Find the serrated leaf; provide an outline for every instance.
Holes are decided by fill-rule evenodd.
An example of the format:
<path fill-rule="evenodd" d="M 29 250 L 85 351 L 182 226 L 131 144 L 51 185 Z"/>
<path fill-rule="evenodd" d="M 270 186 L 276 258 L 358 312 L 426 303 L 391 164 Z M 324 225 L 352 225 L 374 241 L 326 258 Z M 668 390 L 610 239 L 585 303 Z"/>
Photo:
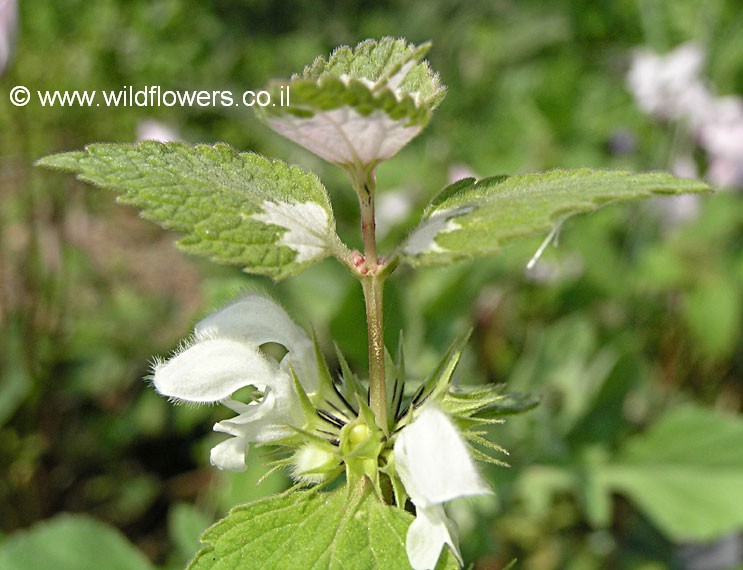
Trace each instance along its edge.
<path fill-rule="evenodd" d="M 189 566 L 189 570 L 241 570 L 245 568 L 273 570 L 316 569 L 338 570 L 352 568 L 356 570 L 375 570 L 381 568 L 409 568 L 405 546 L 406 530 L 414 518 L 400 508 L 385 505 L 379 501 L 368 484 L 361 484 L 350 494 L 345 487 L 329 493 L 313 490 L 275 496 L 233 509 L 227 517 L 206 531 L 201 539 L 206 545 Z M 456 569 L 459 565 L 447 549 L 437 568 Z"/>
<path fill-rule="evenodd" d="M 28 530 L 18 532 L 5 539 L 0 546 L 0 568 L 7 570 L 53 569 L 60 570 L 148 570 L 155 570 L 144 555 L 131 544 L 116 530 L 96 520 L 86 516 L 65 514 L 37 524 Z"/>
<path fill-rule="evenodd" d="M 274 105 L 258 109 L 259 115 L 276 131 L 332 163 L 361 172 L 394 155 L 426 126 L 434 109 L 443 98 L 445 92 L 436 75 L 422 59 L 430 45 L 413 46 L 400 39 L 384 38 L 378 41 L 367 40 L 352 48 L 345 46 L 339 48 L 326 60 L 320 57 L 299 76 L 295 76 L 288 82 L 273 81 L 267 88 L 274 101 L 283 101 L 282 94 L 288 94 L 288 105 Z"/>
<path fill-rule="evenodd" d="M 632 438 L 612 463 L 597 468 L 596 483 L 607 496 L 611 493 L 622 493 L 635 503 L 670 539 L 677 541 L 691 540 L 705 541 L 714 539 L 743 528 L 743 422 L 740 418 L 722 415 L 698 407 L 685 407 L 671 411 L 646 433 Z"/>
<path fill-rule="evenodd" d="M 119 193 L 119 202 L 140 208 L 144 217 L 183 234 L 177 245 L 187 252 L 206 256 L 218 262 L 240 265 L 248 272 L 266 275 L 278 279 L 297 273 L 307 266 L 344 248 L 335 232 L 335 223 L 327 192 L 316 176 L 297 167 L 251 153 L 238 153 L 225 144 L 190 146 L 180 143 L 143 142 L 138 144 L 94 144 L 81 151 L 48 156 L 37 163 L 42 166 L 76 173 L 79 179 Z"/>
<path fill-rule="evenodd" d="M 571 215 L 595 210 L 609 202 L 620 202 L 646 198 L 656 194 L 674 194 L 712 191 L 707 185 L 698 181 L 678 178 L 662 172 L 634 174 L 629 172 L 578 169 L 574 170 L 556 170 L 540 174 L 529 174 L 510 177 L 493 177 L 477 181 L 471 178 L 459 181 L 443 189 L 426 209 L 421 222 L 399 249 L 399 256 L 413 266 L 442 265 L 495 253 L 504 245 L 516 239 L 549 232 Z"/>

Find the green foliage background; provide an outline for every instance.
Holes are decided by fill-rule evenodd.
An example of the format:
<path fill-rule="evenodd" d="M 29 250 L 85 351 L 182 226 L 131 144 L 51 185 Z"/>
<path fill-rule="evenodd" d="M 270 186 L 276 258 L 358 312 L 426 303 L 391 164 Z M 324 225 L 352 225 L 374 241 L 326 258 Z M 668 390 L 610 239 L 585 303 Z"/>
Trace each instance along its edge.
<path fill-rule="evenodd" d="M 104 0 L 98 2 L 23 0 L 15 54 L 0 80 L 0 533 L 0 560 L 30 536 L 14 532 L 64 512 L 84 514 L 117 527 L 150 561 L 135 553 L 121 568 L 180 568 L 195 554 L 199 532 L 234 505 L 284 489 L 288 481 L 278 474 L 255 486 L 265 468 L 255 452 L 248 474 L 226 475 L 208 468 L 208 449 L 218 438 L 209 431 L 220 409 L 172 407 L 144 382 L 153 355 L 167 355 L 198 319 L 248 286 L 273 287 L 270 282 L 177 253 L 170 235 L 139 219 L 134 211 L 114 205 L 109 195 L 32 167 L 33 161 L 49 153 L 77 149 L 92 141 L 134 141 L 138 122 L 151 117 L 175 126 L 187 142 L 217 142 L 281 158 L 317 172 L 331 193 L 341 236 L 358 248 L 355 199 L 341 173 L 270 132 L 245 108 L 42 108 L 36 101 L 21 109 L 8 104 L 9 89 L 116 89 L 160 85 L 165 89 L 257 89 L 274 77 L 287 76 L 337 45 L 386 34 L 435 43 L 428 59 L 450 89 L 426 131 L 378 173 L 381 192 L 403 192 L 420 208 L 446 183 L 449 167 L 464 164 L 481 176 L 580 166 L 640 170 L 669 168 L 680 135 L 640 114 L 623 84 L 631 50 L 640 44 L 664 51 L 692 39 L 709 50 L 708 76 L 722 94 L 743 93 L 743 14 L 736 0 L 496 2 L 447 0 L 388 2 Z M 668 224 L 669 201 L 616 207 L 568 223 L 533 273 L 523 270 L 539 240 L 510 246 L 491 260 L 446 269 L 402 270 L 388 287 L 388 345 L 394 348 L 403 329 L 409 370 L 424 377 L 454 337 L 474 325 L 475 332 L 458 377 L 463 384 L 503 382 L 544 395 L 541 408 L 494 430 L 493 439 L 511 450 L 511 469 L 491 469 L 498 500 L 460 508 L 464 556 L 479 568 L 500 568 L 517 555 L 525 568 L 670 568 L 677 563 L 677 537 L 643 502 L 606 484 L 605 467 L 667 442 L 651 429 L 660 419 L 689 405 L 736 415 L 742 408 L 743 205 L 740 192 L 702 198 L 697 218 L 681 225 Z M 359 372 L 367 365 L 362 300 L 356 283 L 330 261 L 278 286 L 278 293 L 303 324 L 312 323 L 331 356 L 334 338 Z M 696 486 L 704 486 L 722 469 L 741 475 L 741 460 L 732 454 L 705 465 L 706 447 L 694 444 Z M 81 515 L 45 524 L 74 536 L 96 526 Z M 707 441 L 711 449 L 740 446 L 735 427 L 724 425 Z M 381 240 L 388 251 L 417 221 L 416 208 Z M 119 553 L 130 548 L 122 537 L 104 528 Z M 624 152 L 616 152 L 616 141 L 629 133 L 635 142 Z M 678 438 L 690 437 L 681 422 Z"/>

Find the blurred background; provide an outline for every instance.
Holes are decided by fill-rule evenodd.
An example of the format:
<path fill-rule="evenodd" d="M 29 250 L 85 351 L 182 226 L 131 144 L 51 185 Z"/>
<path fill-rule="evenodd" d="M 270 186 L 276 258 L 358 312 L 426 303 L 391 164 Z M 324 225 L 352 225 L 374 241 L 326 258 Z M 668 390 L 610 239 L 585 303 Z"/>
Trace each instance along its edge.
<path fill-rule="evenodd" d="M 511 469 L 487 469 L 496 498 L 456 505 L 465 558 L 481 570 L 502 568 L 515 556 L 526 569 L 725 569 L 743 565 L 743 431 L 740 414 L 743 403 L 743 110 L 743 7 L 739 0 L 492 1 L 147 0 L 0 1 L 0 568 L 183 568 L 198 547 L 198 534 L 234 505 L 285 489 L 289 480 L 277 473 L 256 485 L 266 470 L 263 450 L 251 450 L 248 473 L 229 475 L 208 467 L 208 449 L 221 438 L 210 431 L 222 409 L 171 406 L 146 381 L 153 358 L 167 356 L 207 312 L 231 300 L 246 286 L 273 290 L 304 326 L 313 325 L 332 360 L 334 339 L 359 373 L 366 368 L 366 336 L 360 287 L 331 260 L 279 285 L 178 253 L 172 236 L 115 203 L 112 195 L 32 166 L 35 160 L 49 153 L 78 149 L 91 142 L 173 137 L 190 143 L 222 141 L 317 171 L 333 198 L 341 237 L 358 248 L 355 198 L 341 172 L 272 133 L 245 108 L 42 107 L 36 99 L 23 108 L 9 105 L 9 91 L 18 84 L 33 90 L 116 90 L 156 85 L 175 90 L 257 90 L 271 78 L 288 76 L 336 46 L 387 35 L 434 43 L 428 58 L 450 91 L 425 132 L 379 171 L 380 249 L 388 250 L 415 224 L 422 206 L 447 183 L 460 177 L 523 173 L 559 167 L 658 169 L 705 178 L 726 189 L 700 199 L 662 199 L 605 209 L 592 216 L 571 219 L 532 270 L 525 269 L 541 240 L 517 243 L 495 258 L 442 270 L 400 271 L 387 287 L 387 342 L 394 349 L 402 330 L 410 376 L 424 377 L 455 336 L 474 326 L 474 335 L 457 376 L 461 384 L 501 383 L 543 396 L 540 408 L 492 429 L 492 439 L 509 449 Z M 699 105 L 673 103 L 694 89 L 703 89 L 714 125 L 688 116 Z M 659 58 L 682 45 L 693 45 L 693 55 Z M 105 565 L 90 565 L 105 544 Z"/>

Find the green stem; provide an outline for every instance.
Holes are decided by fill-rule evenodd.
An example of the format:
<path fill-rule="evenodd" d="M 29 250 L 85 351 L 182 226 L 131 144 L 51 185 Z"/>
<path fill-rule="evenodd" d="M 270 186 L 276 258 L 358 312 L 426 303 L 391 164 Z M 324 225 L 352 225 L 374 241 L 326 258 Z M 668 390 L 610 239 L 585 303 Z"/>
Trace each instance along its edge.
<path fill-rule="evenodd" d="M 374 171 L 372 170 L 354 178 L 354 185 L 359 199 L 361 219 L 361 229 L 364 245 L 364 270 L 360 275 L 365 301 L 368 338 L 369 370 L 369 386 L 370 407 L 374 413 L 377 424 L 384 432 L 388 434 L 387 401 L 385 374 L 385 357 L 383 319 L 383 284 L 386 276 L 379 273 L 380 266 L 377 252 L 375 230 L 376 223 L 374 203 L 376 183 Z"/>
<path fill-rule="evenodd" d="M 376 418 L 377 424 L 384 432 L 388 434 L 387 401 L 385 374 L 385 357 L 383 323 L 383 280 L 372 274 L 362 280 L 362 284 L 366 308 L 368 335 L 370 406 Z"/>
<path fill-rule="evenodd" d="M 357 191 L 360 205 L 361 223 L 361 229 L 364 245 L 364 255 L 367 267 L 370 273 L 374 273 L 378 265 L 376 242 L 375 192 L 376 184 L 374 172 L 365 176 L 362 183 L 357 185 Z"/>

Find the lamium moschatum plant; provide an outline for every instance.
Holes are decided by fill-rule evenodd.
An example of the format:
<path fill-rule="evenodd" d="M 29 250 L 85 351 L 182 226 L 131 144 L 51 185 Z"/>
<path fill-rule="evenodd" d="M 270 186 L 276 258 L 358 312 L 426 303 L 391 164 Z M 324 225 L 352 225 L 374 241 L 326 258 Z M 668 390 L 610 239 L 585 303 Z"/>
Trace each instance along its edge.
<path fill-rule="evenodd" d="M 365 299 L 369 362 L 369 371 L 357 376 L 339 352 L 340 371 L 336 375 L 329 368 L 314 336 L 299 327 L 278 303 L 266 295 L 251 293 L 202 320 L 176 353 L 154 364 L 151 379 L 156 391 L 175 402 L 220 403 L 235 414 L 213 426 L 227 437 L 211 450 L 211 463 L 218 469 L 244 471 L 251 445 L 272 445 L 277 451 L 275 467 L 286 468 L 296 484 L 285 493 L 237 507 L 202 535 L 203 547 L 189 566 L 192 570 L 254 568 L 457 568 L 463 565 L 456 528 L 446 512 L 446 503 L 456 498 L 494 492 L 478 471 L 477 460 L 501 465 L 505 450 L 487 439 L 485 427 L 537 405 L 534 397 L 506 393 L 502 386 L 488 385 L 465 391 L 451 382 L 467 338 L 457 338 L 425 379 L 406 375 L 402 345 L 393 359 L 384 342 L 383 286 L 399 267 L 443 266 L 496 253 L 503 246 L 522 237 L 551 234 L 568 216 L 597 209 L 607 203 L 642 199 L 653 195 L 709 191 L 703 183 L 662 174 L 582 169 L 458 181 L 437 193 L 422 213 L 419 225 L 392 251 L 378 252 L 375 234 L 376 170 L 425 128 L 446 91 L 424 58 L 430 45 L 413 46 L 400 39 L 386 38 L 337 49 L 329 58 L 319 58 L 290 80 L 270 82 L 266 89 L 278 98 L 280 89 L 290 89 L 292 105 L 263 107 L 259 116 L 269 127 L 345 171 L 358 198 L 363 251 L 352 251 L 337 234 L 330 196 L 317 176 L 301 168 L 249 152 L 239 153 L 225 144 L 189 146 L 181 143 L 93 144 L 82 151 L 53 155 L 38 161 L 42 166 L 75 173 L 80 179 L 117 193 L 119 202 L 139 208 L 143 216 L 182 235 L 177 244 L 183 250 L 278 280 L 290 277 L 327 257 L 333 257 L 359 281 Z M 280 362 L 270 357 L 260 347 L 273 342 L 287 349 Z"/>

